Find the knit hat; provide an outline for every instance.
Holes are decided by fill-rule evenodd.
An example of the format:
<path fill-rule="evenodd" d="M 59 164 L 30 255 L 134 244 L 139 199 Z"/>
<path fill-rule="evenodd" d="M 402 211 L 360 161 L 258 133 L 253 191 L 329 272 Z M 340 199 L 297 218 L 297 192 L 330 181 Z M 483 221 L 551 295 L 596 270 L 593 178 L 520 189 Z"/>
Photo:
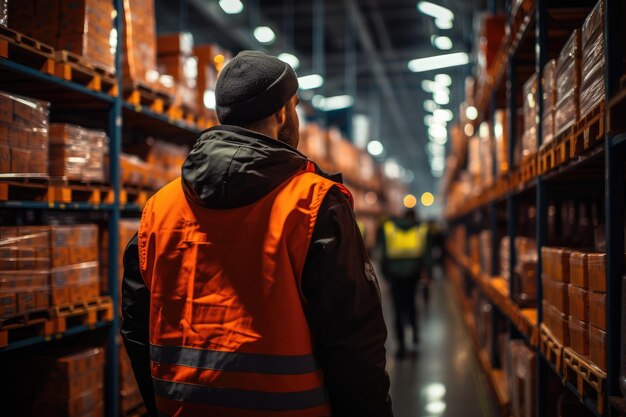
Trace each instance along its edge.
<path fill-rule="evenodd" d="M 216 110 L 219 121 L 223 124 L 239 125 L 260 120 L 267 117 L 281 109 L 296 93 L 299 87 L 297 76 L 291 66 L 275 57 L 271 56 L 259 51 L 242 51 L 223 68 L 216 85 Z"/>

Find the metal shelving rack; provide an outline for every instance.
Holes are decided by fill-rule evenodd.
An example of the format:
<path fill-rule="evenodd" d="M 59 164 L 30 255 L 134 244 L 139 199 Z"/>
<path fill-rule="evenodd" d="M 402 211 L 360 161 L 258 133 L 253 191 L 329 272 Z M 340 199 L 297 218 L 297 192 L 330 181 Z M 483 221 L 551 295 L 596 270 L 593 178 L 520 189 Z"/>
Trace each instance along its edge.
<path fill-rule="evenodd" d="M 587 396 L 571 383 L 563 380 L 563 385 L 579 398 L 582 406 L 595 416 L 611 415 L 613 409 L 622 408 L 624 403 L 619 384 L 622 293 L 622 277 L 624 273 L 624 155 L 626 146 L 623 122 L 611 122 L 611 116 L 621 116 L 626 108 L 626 90 L 619 91 L 620 77 L 623 73 L 624 35 L 623 20 L 626 4 L 619 0 L 606 0 L 604 28 L 606 57 L 605 74 L 605 133 L 602 139 L 579 155 L 547 170 L 539 170 L 529 177 L 523 166 L 515 166 L 514 153 L 517 130 L 515 117 L 510 117 L 508 123 L 508 161 L 510 172 L 496 181 L 492 187 L 473 199 L 459 212 L 449 215 L 447 219 L 451 226 L 465 224 L 469 230 L 477 230 L 477 223 L 492 233 L 492 248 L 498 248 L 498 230 L 497 205 L 506 215 L 506 230 L 499 235 L 510 237 L 509 272 L 512 278 L 515 262 L 515 248 L 512 243 L 518 234 L 518 205 L 521 199 L 534 202 L 536 213 L 534 232 L 537 243 L 538 266 L 536 276 L 537 308 L 535 317 L 524 317 L 523 310 L 512 307 L 513 301 L 502 297 L 513 292 L 511 278 L 508 294 L 505 290 L 495 291 L 492 278 L 481 274 L 464 254 L 450 253 L 452 259 L 464 273 L 466 281 L 473 282 L 494 305 L 500 316 L 507 319 L 510 338 L 523 338 L 536 352 L 536 417 L 548 416 L 548 403 L 556 401 L 548 395 L 548 377 L 550 373 L 560 376 L 558 371 L 542 352 L 535 335 L 542 320 L 541 247 L 547 245 L 548 192 L 557 180 L 581 170 L 589 164 L 603 162 L 604 199 L 607 254 L 606 274 L 607 284 L 607 362 L 603 404 L 598 404 L 595 396 Z M 517 108 L 516 94 L 525 79 L 520 73 L 532 69 L 541 81 L 544 66 L 550 57 L 549 43 L 554 18 L 549 14 L 560 8 L 582 7 L 590 11 L 597 1 L 564 2 L 557 0 L 524 0 L 515 15 L 511 14 L 511 1 L 507 0 L 511 34 L 501 47 L 492 70 L 487 78 L 486 87 L 476 99 L 480 116 L 475 125 L 492 117 L 496 93 L 505 89 L 507 111 L 514 116 Z M 534 49 L 534 58 L 530 63 L 527 55 L 522 60 L 517 56 L 525 42 L 530 43 Z M 542 136 L 542 100 L 538 100 L 539 116 L 537 138 L 540 147 Z M 538 97 L 542 97 L 542 85 L 539 81 Z M 494 262 L 494 272 L 498 269 Z"/>
<path fill-rule="evenodd" d="M 113 316 L 111 321 L 99 321 L 92 325 L 83 325 L 70 327 L 62 333 L 49 336 L 38 336 L 20 340 L 11 343 L 0 351 L 0 355 L 67 337 L 103 329 L 107 329 L 105 376 L 105 404 L 107 417 L 118 417 L 120 413 L 119 354 L 118 338 L 120 322 L 120 301 L 118 268 L 119 254 L 119 221 L 125 215 L 135 215 L 141 211 L 141 207 L 135 203 L 121 204 L 120 197 L 120 157 L 122 145 L 122 127 L 127 122 L 137 130 L 145 129 L 165 135 L 170 134 L 180 137 L 185 141 L 192 140 L 199 133 L 199 129 L 144 108 L 138 107 L 124 101 L 122 91 L 122 58 L 121 54 L 123 41 L 121 27 L 124 13 L 122 0 L 112 0 L 116 13 L 114 25 L 117 32 L 117 47 L 115 58 L 117 93 L 111 95 L 93 90 L 75 82 L 65 80 L 26 65 L 0 57 L 0 82 L 5 74 L 19 75 L 26 84 L 47 86 L 41 91 L 33 90 L 34 97 L 53 102 L 54 112 L 54 101 L 63 102 L 71 108 L 73 101 L 75 106 L 72 110 L 81 113 L 81 104 L 87 103 L 106 114 L 106 128 L 109 138 L 109 154 L 110 162 L 109 179 L 114 197 L 112 202 L 93 204 L 86 202 L 70 202 L 8 201 L 0 202 L 0 209 L 9 210 L 47 210 L 60 211 L 103 212 L 107 215 L 108 243 L 108 293 L 113 303 Z M 22 91 L 13 91 L 18 94 L 30 95 Z"/>

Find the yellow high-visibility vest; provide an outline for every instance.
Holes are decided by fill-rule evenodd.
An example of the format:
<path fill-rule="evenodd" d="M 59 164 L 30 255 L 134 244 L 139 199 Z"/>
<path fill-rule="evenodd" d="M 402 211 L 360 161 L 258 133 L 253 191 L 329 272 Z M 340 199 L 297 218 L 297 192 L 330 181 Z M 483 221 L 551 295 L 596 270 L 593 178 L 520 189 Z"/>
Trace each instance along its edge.
<path fill-rule="evenodd" d="M 394 259 L 419 258 L 424 254 L 426 243 L 426 238 L 428 227 L 426 224 L 417 225 L 406 230 L 398 228 L 393 221 L 390 220 L 384 223 L 384 229 L 386 244 L 387 258 Z"/>

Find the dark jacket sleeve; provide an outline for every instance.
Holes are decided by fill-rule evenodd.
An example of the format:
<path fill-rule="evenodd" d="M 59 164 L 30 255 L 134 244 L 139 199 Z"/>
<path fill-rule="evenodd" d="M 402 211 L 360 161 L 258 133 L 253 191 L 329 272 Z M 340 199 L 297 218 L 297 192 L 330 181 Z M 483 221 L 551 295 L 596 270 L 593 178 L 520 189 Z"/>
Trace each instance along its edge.
<path fill-rule="evenodd" d="M 149 344 L 149 328 L 150 294 L 142 278 L 139 267 L 139 258 L 137 234 L 136 233 L 127 246 L 123 256 L 124 274 L 122 284 L 122 319 L 121 334 L 146 408 L 150 416 L 156 416 L 157 414 L 150 369 Z"/>
<path fill-rule="evenodd" d="M 353 211 L 345 197 L 337 188 L 333 188 L 325 198 L 319 213 L 302 276 L 302 291 L 305 298 L 305 309 L 314 340 L 314 349 L 323 373 L 334 417 L 353 416 L 392 417 L 388 375 L 385 370 L 386 359 L 384 345 L 387 333 L 382 313 L 379 286 L 361 237 Z"/>

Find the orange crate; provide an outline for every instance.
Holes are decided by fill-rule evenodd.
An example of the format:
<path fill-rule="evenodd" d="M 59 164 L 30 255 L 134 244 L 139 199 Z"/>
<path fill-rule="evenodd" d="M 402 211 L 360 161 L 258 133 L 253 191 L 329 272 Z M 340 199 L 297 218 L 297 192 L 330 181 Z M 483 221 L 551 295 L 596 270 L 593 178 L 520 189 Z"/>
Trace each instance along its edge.
<path fill-rule="evenodd" d="M 606 343 L 607 337 L 606 332 L 593 326 L 589 326 L 589 341 L 590 357 L 592 362 L 602 370 L 605 371 L 606 369 Z"/>
<path fill-rule="evenodd" d="M 591 325 L 596 327 L 602 330 L 606 331 L 607 327 L 606 312 L 606 293 L 591 291 L 589 294 L 589 320 Z"/>
<path fill-rule="evenodd" d="M 582 321 L 589 322 L 589 291 L 583 288 L 578 287 L 570 283 L 568 287 L 569 311 L 570 316 Z"/>
<path fill-rule="evenodd" d="M 606 292 L 606 253 L 589 253 L 587 256 L 587 263 L 589 282 L 589 288 L 594 291 Z"/>
<path fill-rule="evenodd" d="M 579 320 L 575 318 L 570 316 L 569 320 L 570 340 L 570 345 L 574 351 L 582 355 L 589 355 L 589 327 L 588 323 Z"/>
<path fill-rule="evenodd" d="M 550 280 L 551 279 L 544 278 L 542 281 L 543 285 L 544 297 L 548 302 L 562 312 L 568 314 L 569 310 L 568 299 L 568 284 L 562 282 Z"/>
<path fill-rule="evenodd" d="M 572 252 L 570 258 L 570 283 L 583 288 L 589 288 L 589 279 L 587 265 L 587 252 L 576 252 Z"/>

